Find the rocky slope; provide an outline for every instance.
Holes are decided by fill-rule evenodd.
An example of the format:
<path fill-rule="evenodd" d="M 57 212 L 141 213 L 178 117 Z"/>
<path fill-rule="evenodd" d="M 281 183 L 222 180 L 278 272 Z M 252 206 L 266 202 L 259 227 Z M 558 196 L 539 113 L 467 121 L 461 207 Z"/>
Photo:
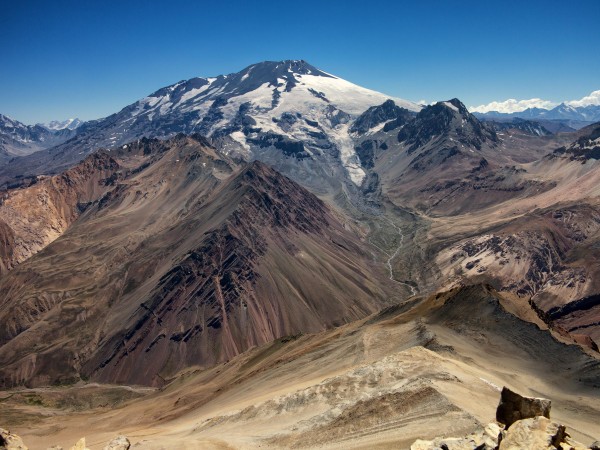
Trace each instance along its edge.
<path fill-rule="evenodd" d="M 579 138 L 567 146 L 561 147 L 555 150 L 553 154 L 548 156 L 559 158 L 569 158 L 572 160 L 576 160 L 584 162 L 591 159 L 596 160 L 600 159 L 600 124 L 594 124 L 581 130 Z"/>
<path fill-rule="evenodd" d="M 534 180 L 539 187 L 552 180 L 547 189 L 541 189 L 527 197 L 511 199 L 484 209 L 479 213 L 457 216 L 451 222 L 441 218 L 430 235 L 435 240 L 456 242 L 440 251 L 441 242 L 432 243 L 432 252 L 436 251 L 436 262 L 446 279 L 460 280 L 466 278 L 490 281 L 500 289 L 510 291 L 528 301 L 544 320 L 573 334 L 583 333 L 597 340 L 600 336 L 598 332 L 598 306 L 593 299 L 600 288 L 597 282 L 598 276 L 597 252 L 600 222 L 597 185 L 600 174 L 597 161 L 593 157 L 595 127 L 591 127 L 572 143 L 562 147 L 538 161 L 523 166 L 523 180 Z"/>
<path fill-rule="evenodd" d="M 468 448 L 487 450 L 551 449 L 563 449 L 580 450 L 597 448 L 598 441 L 588 447 L 572 439 L 567 431 L 565 425 L 550 421 L 550 410 L 551 402 L 547 399 L 530 398 L 521 396 L 504 387 L 501 393 L 501 399 L 496 412 L 497 422 L 491 422 L 476 432 L 464 438 L 440 438 L 430 441 L 418 440 L 410 446 L 410 450 L 434 450 L 439 449 L 458 450 Z M 502 429 L 498 424 L 503 425 Z"/>
<path fill-rule="evenodd" d="M 91 202 L 68 230 L 44 249 L 0 278 L 0 318 L 7 325 L 0 333 L 1 378 L 4 385 L 34 385 L 74 381 L 80 378 L 113 382 L 159 385 L 182 369 L 192 366 L 207 366 L 227 360 L 249 348 L 286 335 L 317 331 L 363 317 L 393 298 L 393 282 L 388 280 L 382 264 L 371 265 L 377 249 L 360 240 L 345 221 L 309 192 L 259 161 L 244 168 L 218 153 L 204 139 L 179 136 L 169 141 L 139 141 L 109 154 L 121 169 L 111 189 Z"/>

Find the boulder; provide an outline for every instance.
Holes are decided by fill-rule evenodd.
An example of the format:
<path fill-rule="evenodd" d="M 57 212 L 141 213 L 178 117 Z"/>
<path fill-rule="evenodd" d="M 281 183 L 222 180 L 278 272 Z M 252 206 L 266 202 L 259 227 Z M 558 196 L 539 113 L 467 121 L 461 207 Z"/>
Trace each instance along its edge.
<path fill-rule="evenodd" d="M 86 445 L 85 437 L 83 438 L 82 438 L 69 450 L 90 450 Z"/>
<path fill-rule="evenodd" d="M 500 428 L 496 423 L 491 423 L 479 429 L 470 435 L 462 438 L 437 438 L 431 441 L 423 440 L 418 440 L 414 442 L 410 448 L 413 450 L 471 450 L 475 449 L 482 450 L 494 450 L 497 448 L 499 436 L 502 433 Z"/>
<path fill-rule="evenodd" d="M 14 434 L 7 430 L 0 428 L 0 450 L 28 450 L 28 447 L 24 444 L 22 440 L 18 435 Z"/>
<path fill-rule="evenodd" d="M 572 440 L 566 431 L 564 426 L 551 421 L 547 418 L 542 416 L 520 420 L 513 423 L 504 434 L 499 446 L 499 450 L 546 449 L 583 450 L 588 449 L 584 445 Z"/>
<path fill-rule="evenodd" d="M 105 446 L 103 450 L 129 450 L 131 446 L 130 442 L 127 437 L 121 435 L 119 436 L 118 436 L 112 440 Z"/>
<path fill-rule="evenodd" d="M 537 416 L 542 416 L 549 419 L 550 415 L 551 401 L 547 399 L 539 398 L 525 397 L 518 394 L 503 386 L 501 394 L 501 399 L 496 412 L 496 420 L 505 425 L 507 429 L 516 421 L 529 418 L 533 418 Z"/>

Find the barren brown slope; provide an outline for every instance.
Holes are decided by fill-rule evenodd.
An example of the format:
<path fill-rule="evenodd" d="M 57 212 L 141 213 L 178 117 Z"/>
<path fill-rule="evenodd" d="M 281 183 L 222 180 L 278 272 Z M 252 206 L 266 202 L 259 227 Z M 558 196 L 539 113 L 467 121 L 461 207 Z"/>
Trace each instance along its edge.
<path fill-rule="evenodd" d="M 56 397 L 63 395 L 77 404 L 95 391 L 110 405 L 114 404 L 110 392 L 123 392 L 123 387 L 98 387 L 10 392 L 2 393 L 5 403 L 0 419 L 11 418 L 11 427 L 33 446 L 53 444 L 70 445 L 84 434 L 91 449 L 100 449 L 117 433 L 125 433 L 141 449 L 228 448 L 408 448 L 414 440 L 472 432 L 478 425 L 493 421 L 502 384 L 525 394 L 551 398 L 553 419 L 565 424 L 578 440 L 590 444 L 600 433 L 598 408 L 600 367 L 598 360 L 575 345 L 560 341 L 540 323 L 541 328 L 510 313 L 515 305 L 494 290 L 484 286 L 469 286 L 398 304 L 362 320 L 316 334 L 283 338 L 232 358 L 229 362 L 204 370 L 190 370 L 160 390 L 118 407 L 106 406 L 83 412 L 69 411 L 68 400 L 56 408 Z M 36 399 L 43 407 L 26 404 L 28 398 Z"/>
<path fill-rule="evenodd" d="M 182 369 L 194 365 L 204 366 L 227 360 L 248 348 L 285 335 L 315 331 L 360 318 L 380 307 L 391 296 L 386 274 L 369 268 L 375 249 L 362 243 L 324 203 L 295 183 L 257 161 L 240 172 L 234 164 L 194 138 L 179 138 L 151 164 L 120 181 L 115 188 L 90 207 L 64 235 L 0 280 L 1 320 L 8 325 L 0 332 L 2 377 L 4 385 L 71 382 L 83 377 L 95 380 L 159 385 Z"/>
<path fill-rule="evenodd" d="M 551 180 L 555 187 L 527 198 L 516 198 L 479 211 L 450 218 L 436 218 L 427 237 L 443 279 L 457 281 L 465 278 L 493 283 L 497 288 L 510 291 L 522 297 L 524 302 L 530 301 L 545 319 L 573 334 L 584 334 L 597 341 L 600 337 L 600 305 L 597 298 L 600 287 L 599 244 L 600 238 L 600 163 L 594 157 L 594 146 L 589 134 L 527 166 L 527 176 L 543 182 Z M 454 242 L 443 249 L 444 242 Z M 589 127 L 588 132 L 594 133 L 595 127 Z"/>

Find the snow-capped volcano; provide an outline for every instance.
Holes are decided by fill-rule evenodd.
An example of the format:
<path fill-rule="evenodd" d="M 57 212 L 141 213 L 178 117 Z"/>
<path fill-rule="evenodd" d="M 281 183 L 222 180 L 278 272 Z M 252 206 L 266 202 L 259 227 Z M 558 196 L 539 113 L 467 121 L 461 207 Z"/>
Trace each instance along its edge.
<path fill-rule="evenodd" d="M 414 112 L 422 109 L 417 104 L 364 88 L 325 72 L 301 60 L 286 60 L 277 62 L 268 61 L 252 65 L 237 73 L 209 78 L 194 78 L 163 88 L 104 119 L 88 122 L 78 130 L 78 139 L 69 146 L 84 144 L 86 153 L 98 147 L 121 145 L 144 136 L 153 137 L 168 137 L 178 133 L 199 133 L 212 138 L 227 154 L 234 154 L 246 159 L 275 159 L 276 155 L 318 161 L 317 165 L 341 165 L 354 183 L 360 185 L 365 175 L 355 151 L 349 128 L 353 120 L 370 107 L 382 104 L 387 100 L 393 100 L 397 106 Z M 60 153 L 65 154 L 65 149 L 59 147 Z"/>
<path fill-rule="evenodd" d="M 323 145 L 334 146 L 339 151 L 339 155 L 353 182 L 360 184 L 364 176 L 348 133 L 349 119 L 360 114 L 370 107 L 385 102 L 389 96 L 359 86 L 320 70 L 302 60 L 287 60 L 278 62 L 264 62 L 252 65 L 237 73 L 213 78 L 196 78 L 164 88 L 138 102 L 138 107 L 134 112 L 136 123 L 158 121 L 178 115 L 187 117 L 186 123 L 182 124 L 187 132 L 199 132 L 210 137 L 231 137 L 234 142 L 229 144 L 229 148 L 249 158 L 253 157 L 253 147 L 265 148 L 271 145 L 300 150 L 294 152 L 296 157 L 313 157 L 324 151 Z M 393 99 L 397 105 L 413 111 L 419 110 L 418 105 L 399 99 Z M 298 144 L 287 143 L 288 139 Z"/>

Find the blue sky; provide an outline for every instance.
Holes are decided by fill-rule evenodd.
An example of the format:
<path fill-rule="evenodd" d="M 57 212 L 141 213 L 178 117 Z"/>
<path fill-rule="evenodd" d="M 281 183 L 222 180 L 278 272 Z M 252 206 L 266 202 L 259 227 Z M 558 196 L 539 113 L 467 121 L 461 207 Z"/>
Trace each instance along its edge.
<path fill-rule="evenodd" d="M 437 100 L 458 97 L 469 106 L 498 100 L 540 98 L 555 101 L 578 99 L 600 88 L 600 1 L 435 1 L 314 1 L 310 0 L 253 2 L 247 1 L 60 1 L 0 0 L 0 112 L 27 123 L 79 116 L 86 120 L 106 116 L 159 88 L 187 78 L 232 73 L 261 60 L 304 59 L 319 68 L 366 87 L 411 100 Z"/>

